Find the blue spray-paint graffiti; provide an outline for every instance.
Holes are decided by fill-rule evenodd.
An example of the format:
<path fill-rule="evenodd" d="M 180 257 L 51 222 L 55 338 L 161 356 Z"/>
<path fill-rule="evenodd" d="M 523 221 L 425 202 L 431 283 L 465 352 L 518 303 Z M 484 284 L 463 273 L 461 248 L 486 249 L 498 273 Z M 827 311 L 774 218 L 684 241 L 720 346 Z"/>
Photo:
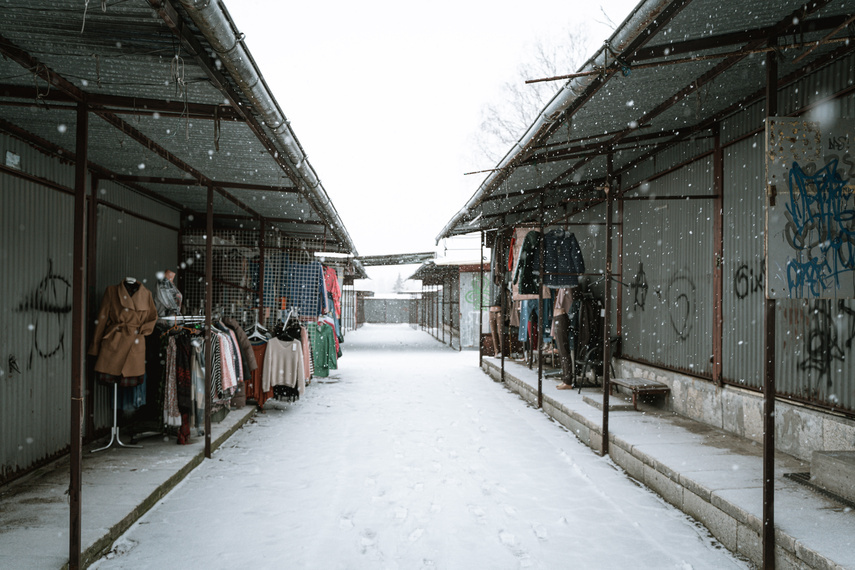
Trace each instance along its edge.
<path fill-rule="evenodd" d="M 855 278 L 855 210 L 851 202 L 853 195 L 844 191 L 847 181 L 842 179 L 837 171 L 838 161 L 833 159 L 813 175 L 807 175 L 795 161 L 789 175 L 789 189 L 790 201 L 786 208 L 787 224 L 785 233 L 790 246 L 799 253 L 797 258 L 789 259 L 786 267 L 789 292 L 791 297 L 819 296 L 839 288 L 844 274 L 852 273 Z"/>

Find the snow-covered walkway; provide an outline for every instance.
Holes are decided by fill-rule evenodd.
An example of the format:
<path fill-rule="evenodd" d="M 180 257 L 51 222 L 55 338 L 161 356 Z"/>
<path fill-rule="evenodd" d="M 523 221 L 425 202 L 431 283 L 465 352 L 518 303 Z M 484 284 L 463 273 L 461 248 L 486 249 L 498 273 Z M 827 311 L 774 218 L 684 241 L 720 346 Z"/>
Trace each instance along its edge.
<path fill-rule="evenodd" d="M 607 458 L 601 458 L 555 422 L 488 377 L 477 367 L 477 353 L 453 351 L 407 325 L 367 325 L 347 336 L 339 369 L 329 380 L 314 381 L 298 404 L 271 403 L 266 411 L 244 427 L 116 542 L 113 552 L 94 566 L 101 569 L 183 567 L 212 568 L 440 568 L 719 569 L 748 567 L 713 540 L 706 529 L 631 480 Z"/>

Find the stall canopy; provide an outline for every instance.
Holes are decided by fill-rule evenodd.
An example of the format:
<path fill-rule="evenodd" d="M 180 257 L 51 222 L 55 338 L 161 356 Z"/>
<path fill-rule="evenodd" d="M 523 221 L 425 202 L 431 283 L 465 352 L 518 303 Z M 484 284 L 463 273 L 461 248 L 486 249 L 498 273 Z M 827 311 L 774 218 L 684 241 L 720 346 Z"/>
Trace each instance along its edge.
<path fill-rule="evenodd" d="M 243 36 L 220 1 L 136 0 L 97 3 L 63 0 L 48 2 L 13 0 L 3 2 L 0 46 L 0 130 L 34 145 L 47 153 L 74 160 L 76 107 L 84 103 L 90 112 L 88 139 L 89 170 L 100 179 L 115 181 L 183 212 L 189 220 L 203 221 L 208 186 L 215 189 L 214 218 L 218 227 L 245 228 L 263 223 L 290 236 L 321 241 L 326 251 L 356 254 L 355 246 L 303 149 L 250 54 Z M 15 164 L 7 161 L 0 168 L 17 175 Z M 58 182 L 28 175 L 55 188 Z"/>
<path fill-rule="evenodd" d="M 421 253 L 395 254 L 386 255 L 362 256 L 357 259 L 361 262 L 363 266 L 379 266 L 402 265 L 422 263 L 436 258 L 436 252 L 425 252 Z"/>
<path fill-rule="evenodd" d="M 576 73 L 562 77 L 558 91 L 523 135 L 436 238 L 443 238 L 538 220 L 542 196 L 545 223 L 564 219 L 603 200 L 610 158 L 613 177 L 627 173 L 661 151 L 711 136 L 710 130 L 722 118 L 765 98 L 766 78 L 762 67 L 768 50 L 780 52 L 779 85 L 783 87 L 855 49 L 852 37 L 853 3 L 842 1 L 760 0 L 749 5 L 731 0 L 648 0 L 640 3 L 604 44 Z M 813 100 L 814 94 L 804 94 L 805 100 Z M 775 47 L 770 47 L 771 38 L 777 38 Z"/>

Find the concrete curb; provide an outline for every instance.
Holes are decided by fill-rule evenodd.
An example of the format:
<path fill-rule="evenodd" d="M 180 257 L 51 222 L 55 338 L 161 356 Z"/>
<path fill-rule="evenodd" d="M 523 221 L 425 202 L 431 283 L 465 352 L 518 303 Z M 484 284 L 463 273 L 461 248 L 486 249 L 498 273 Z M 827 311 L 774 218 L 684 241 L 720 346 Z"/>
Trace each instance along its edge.
<path fill-rule="evenodd" d="M 125 517 L 115 525 L 110 528 L 108 532 L 81 553 L 81 567 L 86 568 L 109 552 L 116 540 L 124 533 L 162 498 L 174 488 L 198 466 L 204 461 L 204 450 L 191 457 L 187 463 L 160 485 Z M 212 452 L 217 449 L 256 414 L 256 409 L 253 405 L 248 412 L 222 433 L 212 440 L 211 445 Z M 62 567 L 63 570 L 69 569 L 67 561 Z"/>
<path fill-rule="evenodd" d="M 761 531 L 762 521 L 735 503 L 728 500 L 638 449 L 611 430 L 609 436 L 610 459 L 631 477 L 658 494 L 666 501 L 702 524 L 729 550 L 759 566 L 761 562 Z M 779 570 L 790 569 L 844 570 L 844 567 L 800 543 L 795 537 L 776 528 L 776 566 Z M 542 411 L 576 435 L 581 442 L 597 452 L 602 450 L 602 427 L 543 392 Z M 504 385 L 535 407 L 538 399 L 536 388 L 517 377 L 505 367 Z M 496 363 L 483 359 L 482 370 L 496 382 L 501 382 L 501 370 Z"/>

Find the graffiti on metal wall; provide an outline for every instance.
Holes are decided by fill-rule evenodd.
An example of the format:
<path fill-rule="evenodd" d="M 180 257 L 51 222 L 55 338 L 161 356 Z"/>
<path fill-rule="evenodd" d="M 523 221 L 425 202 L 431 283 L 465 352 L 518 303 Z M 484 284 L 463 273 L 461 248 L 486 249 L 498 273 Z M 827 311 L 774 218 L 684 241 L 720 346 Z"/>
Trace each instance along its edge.
<path fill-rule="evenodd" d="M 683 272 L 678 272 L 669 282 L 666 297 L 671 325 L 681 341 L 687 340 L 692 330 L 695 319 L 696 297 L 696 286 L 692 279 Z"/>
<path fill-rule="evenodd" d="M 767 262 L 764 284 L 767 298 L 838 299 L 855 298 L 855 177 L 855 147 L 855 119 L 835 117 L 833 121 L 825 122 L 793 117 L 771 117 L 766 122 L 766 229 L 765 233 Z"/>
<path fill-rule="evenodd" d="M 836 307 L 831 300 L 813 301 L 809 306 L 809 329 L 804 341 L 803 359 L 798 362 L 799 369 L 808 372 L 815 371 L 816 377 L 815 384 L 808 387 L 809 396 L 815 398 L 820 396 L 820 387 L 824 381 L 825 388 L 830 389 L 833 383 L 832 374 L 835 364 L 845 362 L 847 354 L 851 350 L 855 334 L 855 312 L 842 300 L 837 300 Z"/>
<path fill-rule="evenodd" d="M 842 280 L 855 280 L 855 205 L 852 193 L 845 189 L 847 181 L 842 179 L 837 171 L 838 163 L 835 158 L 810 176 L 794 161 L 789 174 L 789 201 L 786 205 L 786 222 L 785 235 L 788 244 L 796 253 L 796 257 L 788 259 L 786 266 L 787 284 L 792 297 L 819 297 L 828 291 L 840 289 Z"/>
<path fill-rule="evenodd" d="M 69 313 L 72 309 L 71 297 L 72 293 L 71 284 L 67 278 L 53 272 L 52 260 L 48 259 L 48 271 L 35 288 L 28 292 L 18 304 L 17 311 L 31 314 L 32 321 L 28 326 L 32 338 L 27 367 L 31 370 L 35 356 L 45 360 L 58 354 L 64 355 L 65 346 L 64 342 Z"/>
<path fill-rule="evenodd" d="M 643 311 L 645 309 L 648 287 L 643 265 L 640 261 L 638 270 L 629 287 L 633 294 L 633 311 L 639 308 Z"/>
<path fill-rule="evenodd" d="M 764 258 L 757 268 L 750 267 L 746 262 L 740 265 L 734 275 L 733 284 L 734 293 L 739 300 L 745 299 L 750 295 L 755 295 L 764 291 L 764 283 L 766 271 Z"/>
<path fill-rule="evenodd" d="M 467 303 L 475 307 L 483 306 L 486 307 L 490 305 L 491 300 L 489 299 L 490 285 L 489 278 L 483 278 L 476 274 L 472 279 L 472 285 L 465 291 L 463 299 Z"/>

